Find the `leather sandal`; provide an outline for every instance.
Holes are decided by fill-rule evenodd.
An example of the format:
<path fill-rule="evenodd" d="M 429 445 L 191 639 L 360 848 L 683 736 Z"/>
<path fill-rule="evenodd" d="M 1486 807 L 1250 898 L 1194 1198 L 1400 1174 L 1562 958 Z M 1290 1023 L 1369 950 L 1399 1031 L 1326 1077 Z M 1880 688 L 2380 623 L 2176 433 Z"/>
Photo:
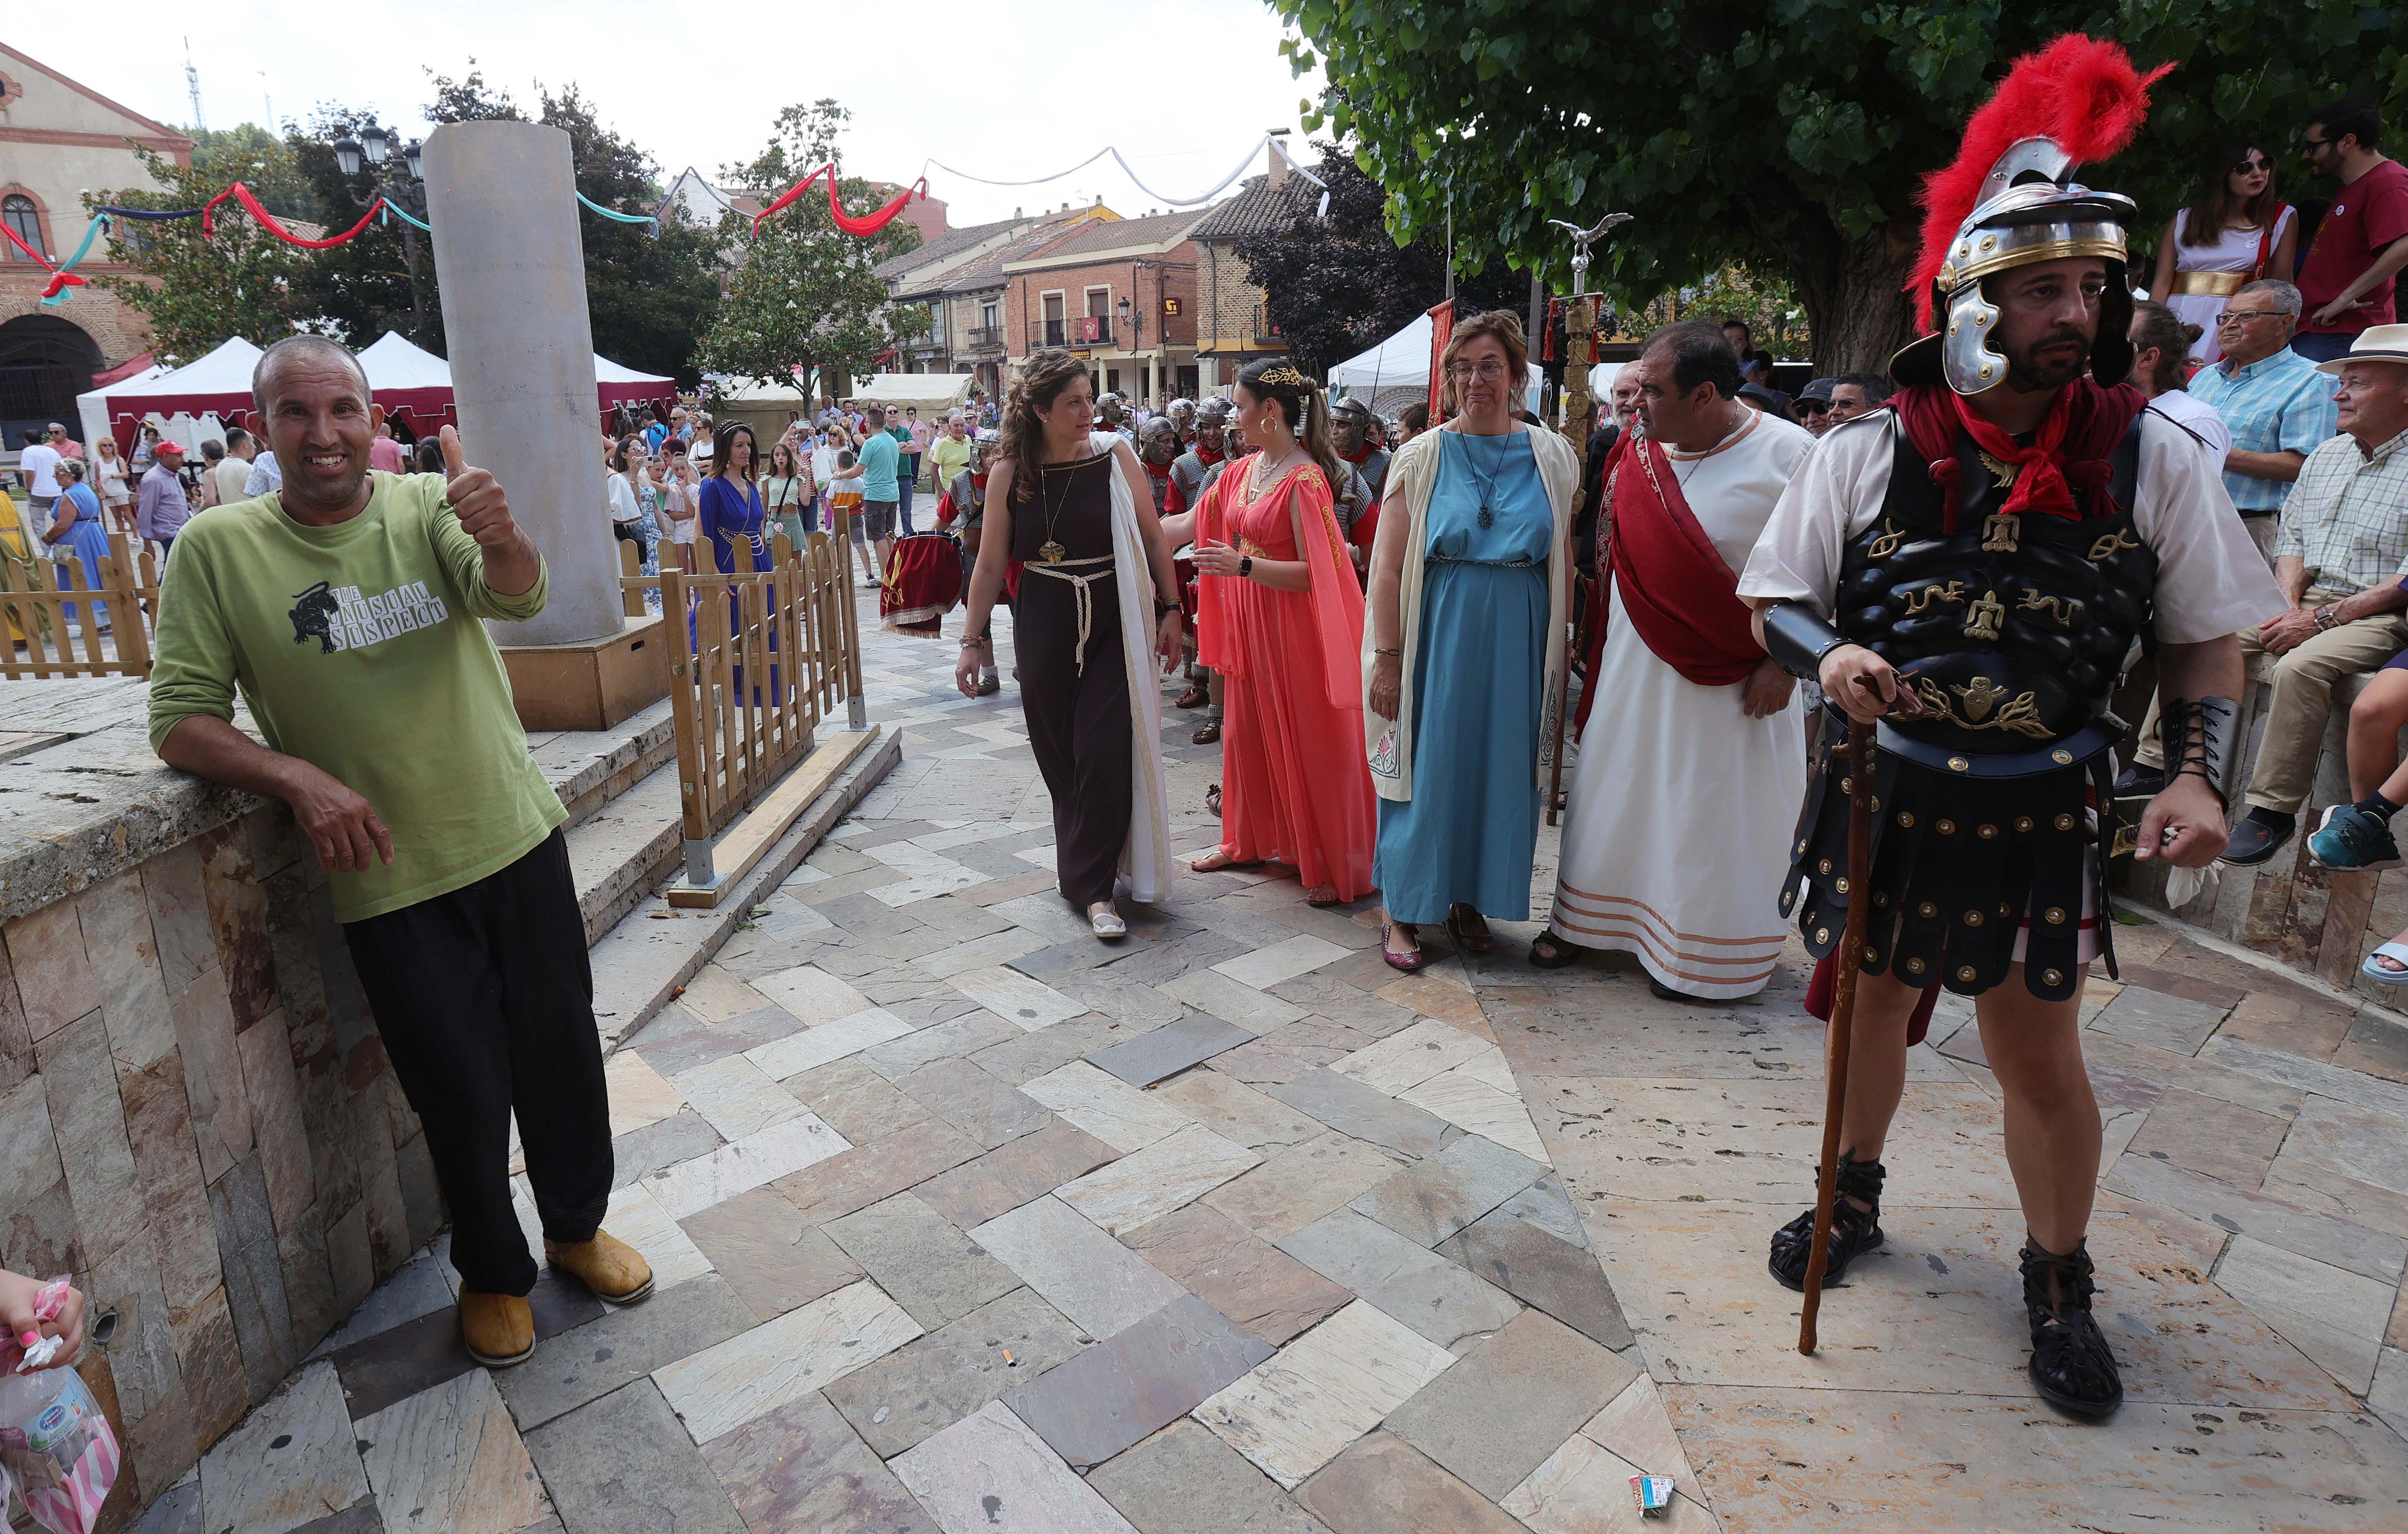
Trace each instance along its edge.
<path fill-rule="evenodd" d="M 1344 903 L 1335 885 L 1323 884 L 1309 889 L 1306 894 L 1306 902 L 1310 907 L 1325 909 Z"/>
<path fill-rule="evenodd" d="M 1202 685 L 1191 685 L 1174 701 L 1173 706 L 1178 709 L 1190 710 L 1202 706 L 1209 701 L 1209 689 Z"/>
<path fill-rule="evenodd" d="M 1389 967 L 1408 974 L 1421 971 L 1426 959 L 1418 945 L 1418 937 L 1412 924 L 1383 923 L 1382 935 L 1382 957 Z M 1412 934 L 1416 942 L 1416 949 L 1409 953 L 1400 953 L 1389 947 L 1392 936 L 1400 927 Z"/>
<path fill-rule="evenodd" d="M 2064 1255 L 2052 1254 L 2028 1239 L 2021 1254 L 2021 1269 L 2033 1352 L 2027 1370 L 2041 1397 L 2062 1409 L 2084 1416 L 2105 1417 L 2121 1406 L 2124 1392 L 2116 1361 L 2092 1313 L 2093 1267 L 2084 1241 Z"/>
<path fill-rule="evenodd" d="M 1217 848 L 1190 864 L 1191 872 L 1205 873 L 1233 869 L 1254 869 L 1261 867 L 1261 860 L 1240 861 L 1230 856 L 1223 850 Z"/>
<path fill-rule="evenodd" d="M 1557 969 L 1575 963 L 1579 955 L 1578 948 L 1555 937 L 1550 932 L 1542 932 L 1533 940 L 1528 955 L 1529 965 L 1544 969 Z M 1547 945 L 1551 952 L 1542 953 L 1541 944 Z"/>
<path fill-rule="evenodd" d="M 1210 720 L 1193 734 L 1191 742 L 1200 745 L 1215 743 L 1221 739 L 1223 721 L 1215 717 Z"/>
<path fill-rule="evenodd" d="M 1496 946 L 1493 935 L 1486 929 L 1484 920 L 1475 909 L 1460 903 L 1451 906 L 1444 924 L 1446 930 L 1464 953 L 1491 953 Z M 1476 930 L 1470 929 L 1466 917 L 1467 912 L 1469 921 L 1481 921 L 1482 926 Z"/>
<path fill-rule="evenodd" d="M 1878 1224 L 1879 1199 L 1886 1170 L 1878 1160 L 1858 1162 L 1842 1152 L 1836 1168 L 1834 1211 L 1824 1279 L 1827 1287 L 1837 1286 L 1856 1256 L 1881 1248 L 1885 1239 Z M 1814 1211 L 1812 1208 L 1773 1233 L 1768 1270 L 1784 1287 L 1801 1292 L 1810 1260 Z"/>
<path fill-rule="evenodd" d="M 1223 815 L 1222 788 L 1220 784 L 1216 783 L 1208 788 L 1205 798 L 1208 812 L 1216 817 Z"/>

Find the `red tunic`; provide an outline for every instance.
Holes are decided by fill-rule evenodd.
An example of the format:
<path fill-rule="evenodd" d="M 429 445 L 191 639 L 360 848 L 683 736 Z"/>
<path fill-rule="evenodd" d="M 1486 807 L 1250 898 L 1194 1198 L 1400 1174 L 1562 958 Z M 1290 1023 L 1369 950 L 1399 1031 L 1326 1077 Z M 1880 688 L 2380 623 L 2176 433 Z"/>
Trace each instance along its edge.
<path fill-rule="evenodd" d="M 1336 520 L 1330 489 L 1318 466 L 1304 463 L 1252 504 L 1243 495 L 1255 461 L 1252 456 L 1229 465 L 1200 508 L 1197 542 L 1230 543 L 1259 559 L 1309 562 L 1312 585 L 1300 593 L 1275 590 L 1256 581 L 1203 576 L 1198 629 L 1199 658 L 1226 677 L 1222 852 L 1236 861 L 1274 860 L 1297 865 L 1306 886 L 1334 885 L 1340 900 L 1355 899 L 1372 890 L 1377 803 L 1362 746 L 1360 657 L 1365 603 Z M 1300 519 L 1305 549 L 1299 554 L 1296 528 Z"/>

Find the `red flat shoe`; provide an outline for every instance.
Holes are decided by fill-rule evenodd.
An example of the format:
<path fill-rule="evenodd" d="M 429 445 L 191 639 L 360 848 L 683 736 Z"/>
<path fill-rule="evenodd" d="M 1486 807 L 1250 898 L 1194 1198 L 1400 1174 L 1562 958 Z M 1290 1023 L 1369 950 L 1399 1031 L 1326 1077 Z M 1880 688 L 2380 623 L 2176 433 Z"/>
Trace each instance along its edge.
<path fill-rule="evenodd" d="M 1398 924 L 1383 923 L 1382 937 L 1382 955 L 1385 963 L 1393 968 L 1408 974 L 1418 972 L 1425 967 L 1425 956 L 1419 948 L 1416 933 L 1416 949 L 1409 954 L 1401 954 L 1388 948 L 1389 940 Z"/>
<path fill-rule="evenodd" d="M 1444 925 L 1447 931 L 1462 951 L 1469 953 L 1491 953 L 1496 946 L 1492 934 L 1484 928 L 1476 932 L 1468 931 L 1465 923 L 1457 916 L 1457 910 L 1465 908 L 1451 908 Z M 1470 913 L 1474 919 L 1479 919 L 1479 913 L 1475 910 Z"/>

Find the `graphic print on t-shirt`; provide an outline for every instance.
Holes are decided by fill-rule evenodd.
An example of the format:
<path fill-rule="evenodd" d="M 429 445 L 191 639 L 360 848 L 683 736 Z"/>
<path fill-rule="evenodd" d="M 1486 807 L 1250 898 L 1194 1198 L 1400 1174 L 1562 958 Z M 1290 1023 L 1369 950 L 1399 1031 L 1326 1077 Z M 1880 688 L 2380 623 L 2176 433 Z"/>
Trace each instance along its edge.
<path fill-rule="evenodd" d="M 422 581 L 413 581 L 365 598 L 357 586 L 334 587 L 322 581 L 298 595 L 288 616 L 294 624 L 295 645 L 317 638 L 322 655 L 366 648 L 407 633 L 441 624 L 450 616 L 445 603 Z"/>

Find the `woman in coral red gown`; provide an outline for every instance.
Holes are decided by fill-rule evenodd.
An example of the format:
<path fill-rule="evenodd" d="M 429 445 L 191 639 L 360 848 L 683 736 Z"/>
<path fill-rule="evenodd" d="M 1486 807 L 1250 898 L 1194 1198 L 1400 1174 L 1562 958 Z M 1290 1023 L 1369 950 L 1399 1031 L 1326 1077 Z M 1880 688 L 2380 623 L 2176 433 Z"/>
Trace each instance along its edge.
<path fill-rule="evenodd" d="M 1323 395 L 1290 363 L 1268 359 L 1246 367 L 1236 381 L 1235 401 L 1249 441 L 1266 444 L 1259 452 L 1227 466 L 1198 510 L 1195 561 L 1199 573 L 1199 659 L 1226 679 L 1221 846 L 1191 866 L 1199 872 L 1273 860 L 1296 866 L 1314 905 L 1349 902 L 1370 892 L 1377 822 L 1375 799 L 1362 745 L 1360 656 L 1365 604 L 1332 504 L 1335 455 Z"/>

